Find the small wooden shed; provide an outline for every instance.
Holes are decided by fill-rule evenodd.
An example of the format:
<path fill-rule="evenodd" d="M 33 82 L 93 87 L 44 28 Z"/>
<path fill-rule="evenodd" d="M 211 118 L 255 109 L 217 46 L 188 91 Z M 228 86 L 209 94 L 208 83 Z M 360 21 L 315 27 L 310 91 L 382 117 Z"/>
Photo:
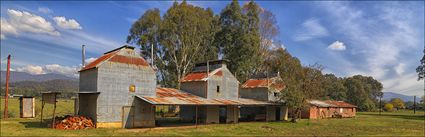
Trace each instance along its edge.
<path fill-rule="evenodd" d="M 27 96 L 23 96 L 19 98 L 20 102 L 20 118 L 34 118 L 35 116 L 35 99 L 36 98 Z"/>

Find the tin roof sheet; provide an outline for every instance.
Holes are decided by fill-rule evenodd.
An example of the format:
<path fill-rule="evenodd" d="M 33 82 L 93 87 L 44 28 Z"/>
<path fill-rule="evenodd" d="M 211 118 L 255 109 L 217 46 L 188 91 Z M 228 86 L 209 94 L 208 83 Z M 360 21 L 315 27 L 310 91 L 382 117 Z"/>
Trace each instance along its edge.
<path fill-rule="evenodd" d="M 324 102 L 327 102 L 325 103 L 336 105 L 334 106 L 341 107 L 346 107 L 350 108 L 357 107 L 357 106 L 351 104 L 343 101 L 336 101 L 328 100 Z"/>
<path fill-rule="evenodd" d="M 354 107 L 358 107 L 349 103 L 347 103 L 343 101 L 336 101 L 328 100 L 324 101 L 316 100 L 311 100 L 308 102 L 312 105 L 320 107 L 351 107 L 349 108 Z"/>
<path fill-rule="evenodd" d="M 273 88 L 277 90 L 283 90 L 285 87 L 285 85 L 277 83 L 270 79 L 251 79 L 247 80 L 244 84 L 243 83 L 241 87 L 244 88 L 258 88 L 262 87 L 266 88 L 269 87 Z"/>
<path fill-rule="evenodd" d="M 116 51 L 106 53 L 102 56 L 90 63 L 80 70 L 80 72 L 98 67 L 100 64 L 106 61 L 116 62 L 121 63 L 129 64 L 141 66 L 149 66 L 149 65 L 146 60 L 141 57 L 133 57 L 120 55 L 116 54 L 121 50 L 114 50 Z"/>
<path fill-rule="evenodd" d="M 193 72 L 188 74 L 180 80 L 178 81 L 183 82 L 200 81 L 205 81 L 209 78 L 208 77 L 213 75 L 218 76 L 223 76 L 223 73 L 221 69 L 222 68 L 218 68 L 214 70 L 210 70 L 210 72 L 208 75 L 206 71 L 197 72 Z"/>
<path fill-rule="evenodd" d="M 157 105 L 273 105 L 274 103 L 249 99 L 240 98 L 236 100 L 222 99 L 208 99 L 197 96 L 177 89 L 169 88 L 157 88 L 156 91 L 156 95 L 155 97 L 147 96 L 136 96 L 152 104 Z"/>

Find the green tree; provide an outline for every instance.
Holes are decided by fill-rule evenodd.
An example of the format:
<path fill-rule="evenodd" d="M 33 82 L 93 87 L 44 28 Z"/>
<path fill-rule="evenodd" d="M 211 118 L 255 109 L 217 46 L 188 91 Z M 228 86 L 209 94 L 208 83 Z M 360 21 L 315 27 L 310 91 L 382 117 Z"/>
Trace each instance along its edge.
<path fill-rule="evenodd" d="M 399 98 L 392 98 L 390 102 L 391 102 L 391 105 L 392 103 L 394 107 L 398 110 L 400 109 L 404 109 L 405 107 L 405 105 L 403 101 Z"/>
<path fill-rule="evenodd" d="M 161 73 L 159 79 L 164 86 L 171 87 L 180 87 L 177 81 L 180 79 L 192 69 L 195 63 L 203 61 L 217 59 L 217 49 L 212 45 L 217 28 L 217 17 L 215 17 L 211 9 L 205 9 L 187 4 L 185 0 L 179 4 L 174 2 L 173 6 L 168 9 L 161 19 L 160 17 L 159 10 L 156 9 L 147 11 L 139 20 L 135 22 L 130 30 L 130 34 L 127 41 L 141 46 L 143 51 L 149 53 L 150 46 L 153 44 L 155 65 Z M 149 58 L 150 54 L 143 54 Z"/>
<path fill-rule="evenodd" d="M 425 46 L 423 52 L 424 54 L 421 60 L 420 61 L 421 65 L 419 65 L 416 69 L 417 74 L 418 72 L 418 80 L 424 79 L 425 77 Z"/>
<path fill-rule="evenodd" d="M 291 116 L 292 114 L 292 121 L 295 122 L 299 119 L 298 115 L 304 107 L 308 104 L 306 103 L 309 98 L 305 94 L 302 89 L 304 77 L 304 73 L 300 61 L 296 58 L 289 54 L 284 48 L 279 48 L 271 51 L 271 56 L 267 59 L 265 64 L 269 67 L 271 72 L 279 72 L 281 79 L 282 77 L 282 83 L 287 86 L 279 95 L 279 100 L 291 109 L 293 110 Z"/>
<path fill-rule="evenodd" d="M 392 105 L 394 104 L 388 103 L 384 105 L 384 109 L 387 111 L 393 111 L 394 106 Z"/>
<path fill-rule="evenodd" d="M 303 68 L 304 78 L 302 84 L 302 90 L 307 97 L 305 98 L 312 99 L 324 99 L 326 95 L 325 91 L 323 87 L 324 76 L 322 73 L 323 66 L 322 66 L 318 64 L 314 64 Z"/>
<path fill-rule="evenodd" d="M 346 101 L 347 99 L 347 88 L 344 86 L 343 79 L 337 77 L 333 74 L 325 74 L 324 76 L 323 87 L 326 93 L 327 98 L 329 99 L 342 101 Z"/>
<path fill-rule="evenodd" d="M 228 67 L 235 75 L 240 81 L 244 81 L 255 71 L 251 68 L 256 65 L 261 61 L 258 55 L 259 45 L 260 42 L 258 28 L 258 5 L 251 1 L 248 7 L 249 7 L 247 13 L 244 15 L 238 1 L 234 0 L 221 11 L 219 22 L 221 29 L 216 36 L 216 44 L 221 50 L 224 59 L 230 60 Z"/>

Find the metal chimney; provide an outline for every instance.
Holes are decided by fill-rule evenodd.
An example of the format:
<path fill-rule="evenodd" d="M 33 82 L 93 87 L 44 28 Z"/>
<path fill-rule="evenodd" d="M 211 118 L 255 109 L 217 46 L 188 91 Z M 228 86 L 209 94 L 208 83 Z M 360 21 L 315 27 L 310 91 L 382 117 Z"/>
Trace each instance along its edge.
<path fill-rule="evenodd" d="M 85 67 L 85 45 L 82 45 L 82 67 Z"/>

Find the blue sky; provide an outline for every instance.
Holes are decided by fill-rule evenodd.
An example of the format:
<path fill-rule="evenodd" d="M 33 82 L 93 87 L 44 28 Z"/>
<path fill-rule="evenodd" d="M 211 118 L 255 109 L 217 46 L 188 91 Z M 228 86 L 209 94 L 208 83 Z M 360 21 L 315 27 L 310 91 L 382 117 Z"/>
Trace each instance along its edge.
<path fill-rule="evenodd" d="M 325 66 L 324 72 L 333 73 L 341 77 L 345 77 L 359 74 L 373 76 L 384 84 L 384 90 L 409 95 L 423 95 L 423 82 L 416 81 L 415 68 L 419 63 L 424 45 L 424 1 L 408 2 L 370 2 L 366 1 L 356 2 L 326 2 L 312 1 L 306 2 L 284 1 L 258 1 L 259 5 L 275 14 L 281 32 L 277 38 L 291 54 L 299 58 L 304 65 L 318 63 Z M 2 71 L 5 67 L 5 57 L 9 54 L 13 55 L 12 70 L 17 71 L 22 71 L 34 74 L 59 73 L 71 76 L 78 76 L 76 71 L 81 63 L 81 44 L 87 45 L 87 59 L 91 60 L 114 48 L 124 45 L 131 25 L 137 19 L 148 9 L 159 8 L 162 14 L 172 5 L 173 1 L 134 1 L 120 2 L 106 1 L 86 2 L 80 1 L 76 2 L 16 1 L 1 1 L 1 47 Z M 211 7 L 217 15 L 230 1 L 188 1 L 191 4 L 206 8 Z"/>

